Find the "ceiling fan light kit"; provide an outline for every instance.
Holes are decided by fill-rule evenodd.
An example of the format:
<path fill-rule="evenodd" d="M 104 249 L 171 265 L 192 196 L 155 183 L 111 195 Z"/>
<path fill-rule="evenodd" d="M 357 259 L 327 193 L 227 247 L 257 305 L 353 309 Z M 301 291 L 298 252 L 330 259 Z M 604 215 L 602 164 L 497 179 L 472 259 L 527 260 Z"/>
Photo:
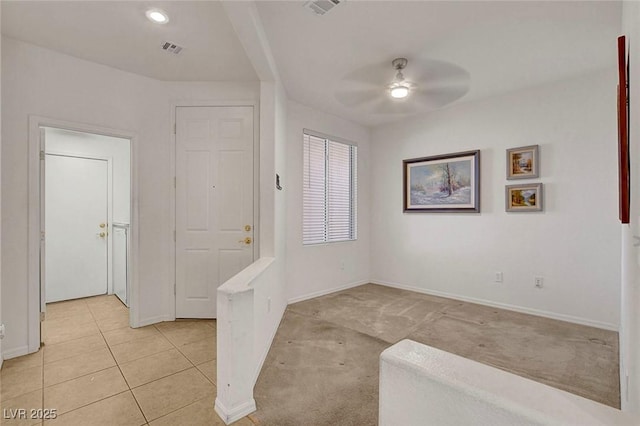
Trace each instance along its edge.
<path fill-rule="evenodd" d="M 406 66 L 409 61 L 405 58 L 397 58 L 392 61 L 392 65 L 397 72 L 393 83 L 390 85 L 389 89 L 391 97 L 395 99 L 402 99 L 407 97 L 410 92 L 409 85 L 405 83 L 405 79 L 402 71 Z"/>
<path fill-rule="evenodd" d="M 401 85 L 395 85 L 390 88 L 390 94 L 393 98 L 398 99 L 406 98 L 409 94 L 409 88 L 406 86 L 399 84 Z"/>

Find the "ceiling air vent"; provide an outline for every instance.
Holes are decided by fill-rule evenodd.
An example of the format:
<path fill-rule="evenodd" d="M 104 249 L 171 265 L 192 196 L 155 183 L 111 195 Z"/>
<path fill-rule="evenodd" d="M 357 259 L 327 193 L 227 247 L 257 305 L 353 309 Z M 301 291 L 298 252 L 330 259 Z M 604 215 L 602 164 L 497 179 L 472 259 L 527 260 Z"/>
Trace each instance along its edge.
<path fill-rule="evenodd" d="M 344 0 L 314 0 L 308 1 L 303 6 L 309 9 L 315 14 L 321 16 L 327 13 Z"/>
<path fill-rule="evenodd" d="M 165 41 L 162 45 L 162 49 L 167 52 L 169 53 L 178 54 L 183 50 L 183 47 L 177 45 L 171 42 Z"/>

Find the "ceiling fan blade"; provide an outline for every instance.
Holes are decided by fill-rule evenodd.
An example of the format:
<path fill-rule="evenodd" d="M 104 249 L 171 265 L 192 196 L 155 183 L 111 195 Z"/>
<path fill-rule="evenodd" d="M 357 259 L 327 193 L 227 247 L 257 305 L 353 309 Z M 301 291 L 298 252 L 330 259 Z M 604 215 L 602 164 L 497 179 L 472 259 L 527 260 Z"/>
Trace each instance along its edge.
<path fill-rule="evenodd" d="M 420 89 L 417 90 L 413 93 L 411 95 L 421 106 L 433 109 L 440 108 L 453 102 L 463 97 L 468 91 L 468 86 L 451 86 L 449 87 L 443 87 Z"/>
<path fill-rule="evenodd" d="M 335 96 L 337 100 L 346 106 L 350 107 L 354 107 L 369 103 L 383 96 L 384 91 L 379 89 L 375 89 L 373 90 L 370 89 L 366 90 L 346 90 L 337 92 Z"/>
<path fill-rule="evenodd" d="M 439 80 L 435 81 L 428 81 L 425 83 L 416 86 L 416 90 L 427 92 L 432 91 L 436 92 L 443 91 L 447 91 L 462 92 L 463 94 L 469 91 L 470 87 L 469 81 L 455 80 Z"/>
<path fill-rule="evenodd" d="M 342 81 L 349 83 L 362 83 L 370 85 L 370 87 L 378 87 L 388 85 L 393 79 L 395 75 L 395 72 L 391 65 L 391 61 L 387 61 L 379 63 L 372 64 L 356 69 L 343 77 Z"/>
<path fill-rule="evenodd" d="M 372 112 L 379 114 L 394 115 L 406 115 L 413 114 L 418 112 L 418 106 L 414 98 L 410 97 L 403 100 L 397 100 L 389 98 L 385 99 L 384 102 L 381 102 L 373 108 L 372 107 Z"/>
<path fill-rule="evenodd" d="M 381 99 L 380 99 L 376 102 L 370 105 L 368 111 L 373 114 L 388 114 L 389 106 L 388 107 L 389 100 L 384 98 L 383 98 Z"/>
<path fill-rule="evenodd" d="M 427 83 L 436 85 L 469 84 L 470 80 L 470 76 L 468 72 L 457 65 L 442 61 L 426 58 L 422 58 L 414 61 L 415 66 L 406 72 L 408 79 L 410 74 L 414 82 L 421 86 Z"/>
<path fill-rule="evenodd" d="M 400 114 L 407 115 L 419 112 L 426 112 L 435 110 L 452 103 L 466 94 L 468 90 L 467 87 L 458 87 L 456 88 L 442 88 L 426 90 L 417 90 L 411 93 L 407 99 L 403 100 L 395 100 L 390 98 L 373 108 L 374 112 L 382 114 Z"/>
<path fill-rule="evenodd" d="M 341 80 L 337 85 L 338 90 L 379 90 L 382 88 L 384 88 L 387 83 L 383 82 L 380 82 L 376 84 L 369 82 L 357 80 Z"/>

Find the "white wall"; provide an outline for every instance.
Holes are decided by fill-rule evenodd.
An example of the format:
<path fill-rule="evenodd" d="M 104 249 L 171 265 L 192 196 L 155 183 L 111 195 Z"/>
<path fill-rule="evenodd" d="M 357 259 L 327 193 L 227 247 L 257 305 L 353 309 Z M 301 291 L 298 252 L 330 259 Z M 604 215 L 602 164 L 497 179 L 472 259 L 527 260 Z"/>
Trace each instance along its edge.
<path fill-rule="evenodd" d="M 130 224 L 130 141 L 126 139 L 51 128 L 46 129 L 46 144 L 45 149 L 47 153 L 93 156 L 108 158 L 112 158 L 113 178 L 113 222 Z"/>
<path fill-rule="evenodd" d="M 638 191 L 640 183 L 640 118 L 637 114 L 640 110 L 640 86 L 637 81 L 640 70 L 640 3 L 626 0 L 623 4 L 623 34 L 626 34 L 629 56 L 630 114 L 630 163 L 631 191 L 630 224 L 622 226 L 622 259 L 621 304 L 620 355 L 621 401 L 622 409 L 640 415 L 640 261 L 638 249 L 633 246 L 637 242 L 633 236 L 640 236 L 640 195 Z"/>
<path fill-rule="evenodd" d="M 275 190 L 275 174 L 285 179 L 288 156 L 286 150 L 287 100 L 255 4 L 251 2 L 225 2 L 223 6 L 260 80 L 260 178 L 259 189 L 260 207 L 259 230 L 260 259 L 218 288 L 218 369 L 217 374 L 219 386 L 215 406 L 217 412 L 227 425 L 254 410 L 253 389 L 287 304 L 286 293 L 286 242 L 287 229 L 286 214 L 287 190 Z"/>
<path fill-rule="evenodd" d="M 286 307 L 285 264 L 287 230 L 285 212 L 287 192 L 275 190 L 275 173 L 283 175 L 287 160 L 285 152 L 287 106 L 285 93 L 278 82 L 262 81 L 260 100 L 260 205 L 260 235 L 261 258 L 227 281 L 218 288 L 217 307 L 218 312 L 217 353 L 217 383 L 219 383 L 215 406 L 217 412 L 227 425 L 256 410 L 253 390 Z"/>
<path fill-rule="evenodd" d="M 282 184 L 288 195 L 287 204 L 287 272 L 288 298 L 292 302 L 310 298 L 355 285 L 367 283 L 369 279 L 370 226 L 369 221 L 370 216 L 369 181 L 370 173 L 369 164 L 370 158 L 369 129 L 338 117 L 289 101 L 288 106 L 287 149 L 287 172 Z M 306 128 L 351 141 L 358 145 L 358 188 L 357 223 L 358 229 L 356 241 L 304 246 L 302 242 L 303 162 L 303 131 Z"/>
<path fill-rule="evenodd" d="M 407 121 L 374 129 L 372 133 L 371 190 L 371 281 L 500 306 L 612 329 L 618 329 L 619 319 L 620 239 L 617 192 L 616 72 L 612 69 L 481 101 L 458 105 Z M 481 149 L 481 214 L 402 213 L 402 159 Z M 505 149 L 534 144 L 540 145 L 541 176 L 533 181 L 544 182 L 544 213 L 505 213 L 505 185 L 518 182 L 505 180 Z M 534 287 L 534 275 L 544 276 L 544 289 Z M 496 271 L 504 272 L 504 283 L 493 283 Z"/>
<path fill-rule="evenodd" d="M 262 157 L 261 168 L 260 190 L 264 200 L 269 199 L 269 203 L 261 203 L 260 215 L 271 218 L 272 222 L 268 224 L 263 223 L 260 235 L 272 235 L 272 242 L 262 241 L 261 257 L 270 256 L 276 258 L 270 268 L 253 286 L 254 291 L 254 336 L 253 385 L 257 379 L 287 305 L 286 282 L 285 272 L 287 265 L 286 251 L 288 228 L 285 219 L 285 206 L 290 193 L 286 189 L 279 191 L 275 189 L 275 174 L 278 173 L 284 180 L 284 172 L 290 160 L 286 155 L 285 147 L 287 111 L 286 97 L 280 84 L 275 82 L 261 82 L 260 118 L 261 122 L 261 150 L 264 149 L 269 155 Z M 266 205 L 271 211 L 265 211 Z"/>
<path fill-rule="evenodd" d="M 172 187 L 172 174 L 170 165 L 172 102 L 185 101 L 256 101 L 259 97 L 258 83 L 211 82 L 201 83 L 163 82 L 125 72 L 3 37 L 2 80 L 6 89 L 2 93 L 3 144 L 2 149 L 2 227 L 7 231 L 2 234 L 2 279 L 4 295 L 3 317 L 7 326 L 7 336 L 3 344 L 4 353 L 16 356 L 27 351 L 27 201 L 28 116 L 33 115 L 127 131 L 137 135 L 138 155 L 134 161 L 138 171 L 139 191 L 139 255 L 138 266 L 140 307 L 137 320 L 144 324 L 170 319 L 174 301 L 171 268 L 174 225 L 171 220 L 170 203 Z"/>

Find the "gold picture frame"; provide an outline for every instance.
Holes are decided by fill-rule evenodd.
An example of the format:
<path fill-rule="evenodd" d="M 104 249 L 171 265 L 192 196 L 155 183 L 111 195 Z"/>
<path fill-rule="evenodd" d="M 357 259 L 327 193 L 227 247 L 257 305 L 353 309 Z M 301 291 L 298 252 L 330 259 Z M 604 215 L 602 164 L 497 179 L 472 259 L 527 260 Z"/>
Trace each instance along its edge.
<path fill-rule="evenodd" d="M 508 149 L 507 148 L 506 155 L 507 180 L 536 178 L 539 177 L 539 164 L 538 145 L 527 146 Z"/>
<path fill-rule="evenodd" d="M 543 183 L 534 183 L 532 184 L 510 185 L 505 186 L 505 196 L 506 212 L 538 212 L 543 210 Z"/>

